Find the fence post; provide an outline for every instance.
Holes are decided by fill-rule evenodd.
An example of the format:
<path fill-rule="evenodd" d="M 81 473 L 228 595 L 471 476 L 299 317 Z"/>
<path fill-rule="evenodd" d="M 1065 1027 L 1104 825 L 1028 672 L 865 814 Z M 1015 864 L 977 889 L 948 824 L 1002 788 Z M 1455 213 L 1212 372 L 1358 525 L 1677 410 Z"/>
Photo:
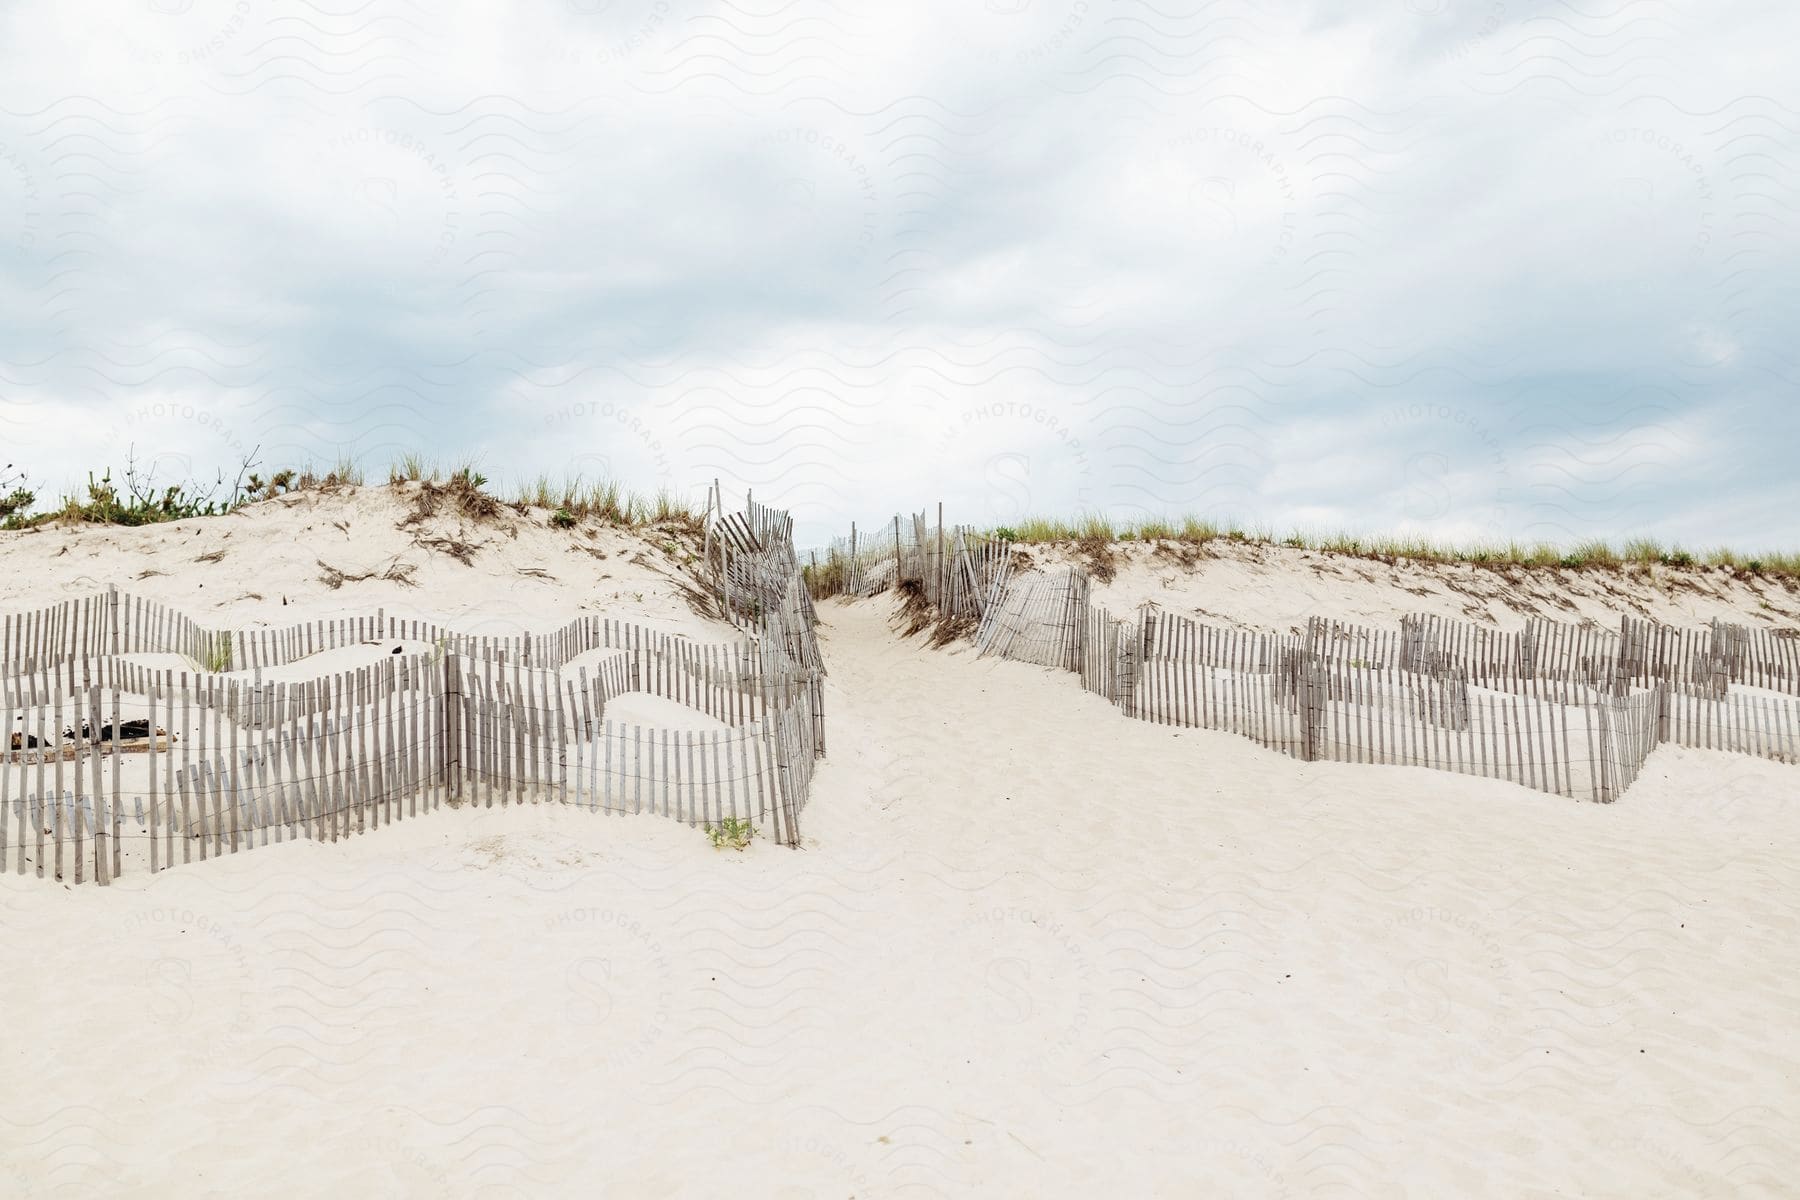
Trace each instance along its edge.
<path fill-rule="evenodd" d="M 444 685 L 442 722 L 443 736 L 438 767 L 441 787 L 457 799 L 461 798 L 461 767 L 462 715 L 459 661 L 454 653 L 446 653 L 444 659 Z"/>
<path fill-rule="evenodd" d="M 1138 670 L 1136 652 L 1140 644 L 1140 636 L 1137 630 L 1120 622 L 1114 629 L 1115 651 L 1115 672 L 1114 689 L 1116 693 L 1114 702 L 1119 705 L 1128 717 L 1138 718 L 1137 699 Z"/>
<path fill-rule="evenodd" d="M 943 517 L 943 503 L 939 501 L 937 507 L 937 550 L 936 595 L 933 601 L 941 608 L 944 602 L 944 593 L 946 585 L 946 573 L 944 557 L 945 551 Z"/>
<path fill-rule="evenodd" d="M 105 719 L 100 688 L 89 683 L 87 705 L 92 714 L 94 737 L 88 764 L 91 769 L 90 799 L 93 815 L 94 882 L 102 887 L 110 884 L 111 859 L 108 852 L 110 829 L 104 798 L 101 755 L 102 723 Z M 80 878 L 79 848 L 80 812 L 80 763 L 76 767 L 77 832 L 77 882 Z M 115 756 L 118 752 L 121 740 L 117 713 L 114 713 L 110 739 L 110 749 Z M 61 745 L 58 739 L 56 753 L 61 754 Z M 60 731 L 53 731 L 53 737 L 60 737 Z"/>
<path fill-rule="evenodd" d="M 720 542 L 720 555 L 722 602 L 724 616 L 727 621 L 734 621 L 731 598 L 728 551 L 728 543 L 722 538 Z"/>
<path fill-rule="evenodd" d="M 1316 657 L 1309 651 L 1302 657 L 1296 657 L 1296 669 L 1299 676 L 1297 683 L 1301 701 L 1303 740 L 1303 755 L 1305 762 L 1317 761 L 1318 755 L 1319 707 L 1318 666 Z M 1309 645 L 1311 640 L 1309 623 Z"/>
<path fill-rule="evenodd" d="M 716 570 L 722 576 L 723 568 L 722 557 L 719 565 L 714 567 L 711 550 L 715 540 L 722 548 L 723 538 L 713 538 L 713 528 L 715 523 L 722 522 L 724 516 L 719 481 L 716 477 L 708 497 L 708 502 L 710 518 L 707 525 L 708 542 L 707 543 L 706 564 L 709 570 Z"/>
<path fill-rule="evenodd" d="M 1710 639 L 1711 676 L 1710 683 L 1712 699 L 1721 700 L 1725 698 L 1732 673 L 1732 660 L 1727 627 L 1716 616 L 1712 623 L 1712 631 Z"/>
<path fill-rule="evenodd" d="M 1071 631 L 1065 668 L 1081 675 L 1085 670 L 1089 578 L 1086 573 L 1072 570 L 1070 578 L 1071 584 L 1066 600 L 1065 614 L 1070 623 Z"/>
<path fill-rule="evenodd" d="M 1612 698 L 1602 695 L 1594 701 L 1592 708 L 1600 728 L 1600 752 L 1595 771 L 1595 799 L 1601 803 L 1611 803 L 1614 797 L 1612 781 L 1616 735 L 1612 720 Z"/>

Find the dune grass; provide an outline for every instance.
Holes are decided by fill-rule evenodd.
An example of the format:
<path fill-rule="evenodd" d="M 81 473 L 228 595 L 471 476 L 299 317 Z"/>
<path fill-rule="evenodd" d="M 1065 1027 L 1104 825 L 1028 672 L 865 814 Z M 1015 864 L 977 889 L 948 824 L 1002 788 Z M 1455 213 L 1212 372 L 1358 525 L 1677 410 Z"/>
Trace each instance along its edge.
<path fill-rule="evenodd" d="M 490 481 L 472 460 L 449 467 L 412 453 L 392 464 L 389 471 L 389 485 L 397 486 L 413 483 L 455 486 L 492 496 L 523 516 L 534 509 L 544 511 L 546 521 L 557 528 L 571 528 L 588 521 L 621 527 L 636 528 L 666 524 L 697 526 L 701 517 L 693 504 L 663 488 L 650 495 L 627 490 L 614 480 L 589 480 L 577 475 L 559 479 L 544 473 L 518 483 L 502 496 L 489 488 Z"/>
<path fill-rule="evenodd" d="M 619 526 L 633 527 L 671 523 L 692 525 L 698 522 L 700 516 L 690 502 L 664 489 L 648 495 L 625 490 L 616 481 L 588 481 L 577 475 L 558 481 L 547 475 L 540 475 L 515 489 L 513 503 L 516 508 L 549 510 L 553 523 L 566 526 L 588 519 Z"/>
<path fill-rule="evenodd" d="M 1278 537 L 1270 529 L 1220 523 L 1195 516 L 1119 522 L 1092 513 L 1073 520 L 1035 517 L 986 532 L 1017 543 L 1160 543 L 1201 544 L 1221 540 L 1251 544 L 1275 545 L 1385 561 L 1405 560 L 1498 567 L 1554 568 L 1582 570 L 1618 569 L 1626 566 L 1705 567 L 1722 568 L 1741 574 L 1800 579 L 1800 553 L 1743 554 L 1725 547 L 1702 552 L 1644 537 L 1633 538 L 1616 547 L 1603 539 L 1586 539 L 1563 547 L 1548 542 L 1451 544 L 1416 535 L 1389 536 L 1347 533 L 1320 534 L 1297 531 Z"/>
<path fill-rule="evenodd" d="M 1218 522 L 1194 515 L 1121 522 L 1094 512 L 1072 519 L 1031 517 L 987 533 L 1023 544 L 1069 543 L 1090 546 L 1137 542 L 1199 544 L 1220 540 L 1312 550 L 1385 561 L 1405 560 L 1485 566 L 1593 570 L 1650 565 L 1718 568 L 1741 574 L 1800 579 L 1800 553 L 1744 554 L 1725 546 L 1701 552 L 1642 536 L 1616 546 L 1594 538 L 1561 547 L 1546 542 L 1450 544 L 1415 535 L 1318 534 L 1296 531 L 1279 537 L 1269 528 Z M 210 487 L 187 481 L 157 486 L 129 456 L 121 490 L 109 470 L 89 475 L 85 496 L 63 496 L 59 505 L 34 513 L 35 496 L 24 475 L 9 464 L 0 468 L 0 528 L 20 529 L 53 521 L 137 525 L 228 513 L 245 504 L 302 491 L 364 486 L 364 470 L 353 458 L 341 457 L 327 470 L 306 467 L 259 474 L 251 452 L 229 484 L 221 472 Z M 699 514 L 691 502 L 663 488 L 652 495 L 629 491 L 614 481 L 540 475 L 513 488 L 511 501 L 496 497 L 475 461 L 449 466 L 412 452 L 389 465 L 388 484 L 450 486 L 469 498 L 509 505 L 522 516 L 537 508 L 554 527 L 571 528 L 588 521 L 629 528 L 663 525 L 698 526 Z"/>
<path fill-rule="evenodd" d="M 7 464 L 0 468 L 0 529 L 23 529 L 58 521 L 120 525 L 138 525 L 226 514 L 244 505 L 310 490 L 328 491 L 365 486 L 365 469 L 353 458 L 343 455 L 327 469 L 309 465 L 262 473 L 251 452 L 232 480 L 221 472 L 210 486 L 188 481 L 165 484 L 151 479 L 129 456 L 121 487 L 110 470 L 89 474 L 84 494 L 63 496 L 56 505 L 37 511 L 37 497 L 24 473 Z M 567 529 L 588 521 L 633 528 L 661 525 L 697 526 L 700 515 L 691 502 L 665 489 L 652 493 L 631 492 L 612 481 L 586 481 L 576 476 L 557 482 L 546 474 L 514 489 L 510 500 L 498 496 L 474 460 L 448 465 L 416 452 L 393 461 L 386 474 L 389 486 L 423 485 L 454 491 L 464 512 L 509 506 L 522 515 L 541 508 L 551 525 Z"/>

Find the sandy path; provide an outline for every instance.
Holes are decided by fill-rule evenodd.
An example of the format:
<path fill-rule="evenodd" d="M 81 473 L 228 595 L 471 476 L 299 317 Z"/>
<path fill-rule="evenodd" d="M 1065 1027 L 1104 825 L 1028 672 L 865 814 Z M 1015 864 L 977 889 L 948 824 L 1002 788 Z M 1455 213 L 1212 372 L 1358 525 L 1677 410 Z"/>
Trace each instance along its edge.
<path fill-rule="evenodd" d="M 8 1056 L 0 1082 L 0 1194 L 57 1194 L 108 1181 L 107 1194 L 442 1195 L 1168 1195 L 1777 1195 L 1800 1164 L 1784 1135 L 1800 1111 L 1793 981 L 1800 961 L 1795 770 L 1748 759 L 1660 750 L 1625 803 L 1600 809 L 1488 781 L 1408 769 L 1295 763 L 1228 736 L 1128 723 L 1065 676 L 897 643 L 873 604 L 825 606 L 831 757 L 820 769 L 803 850 L 716 854 L 698 833 L 656 818 L 609 819 L 571 811 L 451 812 L 333 847 L 301 843 L 98 889 L 64 890 L 10 877 L 0 887 L 12 967 L 0 980 Z"/>

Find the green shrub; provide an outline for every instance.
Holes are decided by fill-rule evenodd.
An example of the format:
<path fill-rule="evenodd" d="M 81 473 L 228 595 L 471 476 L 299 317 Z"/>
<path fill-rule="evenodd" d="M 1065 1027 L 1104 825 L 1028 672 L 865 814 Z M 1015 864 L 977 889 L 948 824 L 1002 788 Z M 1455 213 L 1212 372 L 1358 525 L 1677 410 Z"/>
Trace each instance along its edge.
<path fill-rule="evenodd" d="M 731 849 L 742 851 L 748 847 L 754 835 L 754 828 L 748 820 L 735 817 L 727 817 L 718 825 L 708 824 L 703 828 L 715 849 Z"/>
<path fill-rule="evenodd" d="M 25 487 L 26 477 L 24 473 L 15 471 L 12 463 L 0 465 L 0 528 L 18 528 L 26 523 L 26 515 L 36 499 L 35 493 Z"/>
<path fill-rule="evenodd" d="M 231 504 L 214 499 L 214 492 L 197 492 L 178 484 L 165 487 L 159 493 L 150 486 L 148 478 L 139 480 L 133 471 L 128 471 L 126 492 L 122 495 L 115 486 L 109 470 L 97 480 L 89 473 L 86 499 L 67 497 L 59 515 L 66 519 L 90 523 L 135 526 L 215 515 L 229 510 Z"/>
<path fill-rule="evenodd" d="M 252 472 L 245 481 L 242 496 L 244 500 L 251 501 L 272 499 L 296 489 L 297 483 L 296 472 L 290 469 L 277 472 L 266 481 L 258 474 Z"/>
<path fill-rule="evenodd" d="M 0 528 L 18 528 L 26 522 L 26 514 L 35 501 L 35 493 L 20 487 L 5 495 L 0 495 Z"/>

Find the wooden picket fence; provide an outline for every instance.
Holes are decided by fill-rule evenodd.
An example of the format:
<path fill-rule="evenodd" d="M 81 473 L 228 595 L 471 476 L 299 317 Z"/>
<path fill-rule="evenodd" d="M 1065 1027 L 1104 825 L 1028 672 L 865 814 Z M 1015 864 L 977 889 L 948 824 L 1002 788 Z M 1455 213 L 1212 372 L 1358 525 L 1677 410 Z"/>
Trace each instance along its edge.
<path fill-rule="evenodd" d="M 959 620 L 975 620 L 983 613 L 988 599 L 1011 573 L 1012 545 L 1003 539 L 981 535 L 972 527 L 945 527 L 939 503 L 937 524 L 930 524 L 924 511 L 909 517 L 898 516 L 871 531 L 851 523 L 849 536 L 831 542 L 822 563 L 816 551 L 802 575 L 816 600 L 838 595 L 868 596 L 909 583 L 917 586 L 927 602 L 944 616 Z"/>
<path fill-rule="evenodd" d="M 1563 796 L 1611 802 L 1631 787 L 1653 747 L 1666 742 L 1800 763 L 1800 636 L 1714 621 L 1709 629 L 1678 629 L 1626 616 L 1617 628 L 1534 619 L 1515 632 L 1427 615 L 1405 616 L 1395 630 L 1313 617 L 1302 635 L 1268 635 L 1195 621 L 1147 606 L 1128 621 L 1091 604 L 1089 578 L 1081 569 L 1016 574 L 1006 547 L 967 595 L 978 621 L 973 637 L 979 653 L 1077 673 L 1085 689 L 1103 696 L 1131 717 L 1163 724 L 1230 731 L 1300 759 L 1420 766 L 1505 780 Z M 909 523 L 896 516 L 871 543 L 853 535 L 832 545 L 825 570 L 808 570 L 807 578 L 827 594 L 867 595 L 930 574 L 932 531 L 919 514 Z"/>
<path fill-rule="evenodd" d="M 1664 741 L 1800 763 L 1800 689 L 1783 665 L 1790 640 L 1716 623 L 1711 631 L 1667 631 L 1628 619 L 1613 643 L 1592 628 L 1537 622 L 1523 634 L 1506 634 L 1424 618 L 1408 618 L 1396 632 L 1313 618 L 1303 636 L 1269 635 L 1205 624 L 1145 607 L 1134 622 L 1121 620 L 1088 602 L 1090 582 L 1079 568 L 1020 577 L 993 599 L 974 638 L 980 653 L 1075 671 L 1086 689 L 1106 697 L 1129 716 L 1158 723 L 1230 731 L 1300 759 L 1412 765 L 1501 779 L 1560 795 L 1610 803 L 1630 788 L 1652 748 Z M 1783 685 L 1788 693 L 1746 692 L 1746 678 Z M 1622 653 L 1618 647 L 1635 644 L 1654 653 Z"/>
<path fill-rule="evenodd" d="M 295 838 L 333 841 L 452 805 L 566 804 L 605 813 L 655 813 L 697 825 L 733 818 L 761 824 L 777 842 L 796 846 L 816 759 L 824 750 L 820 663 L 810 600 L 800 582 L 786 514 L 760 508 L 729 515 L 708 509 L 709 544 L 753 534 L 733 555 L 734 598 L 715 597 L 746 632 L 739 641 L 705 645 L 618 620 L 584 616 L 546 635 L 470 637 L 440 626 L 377 614 L 275 630 L 211 631 L 166 608 L 113 590 L 0 622 L 0 760 L 0 868 L 74 882 L 108 883 L 126 869 L 151 871 Z M 705 730 L 649 727 L 609 717 L 609 705 L 628 692 L 665 697 L 717 722 Z M 303 665 L 312 654 L 372 642 L 402 644 L 370 665 L 308 678 L 264 678 L 264 673 Z M 156 668 L 122 657 L 144 653 L 178 654 L 184 666 Z M 204 670 L 196 652 L 241 665 L 235 676 Z M 143 721 L 149 736 L 127 740 L 107 736 L 129 721 Z"/>

